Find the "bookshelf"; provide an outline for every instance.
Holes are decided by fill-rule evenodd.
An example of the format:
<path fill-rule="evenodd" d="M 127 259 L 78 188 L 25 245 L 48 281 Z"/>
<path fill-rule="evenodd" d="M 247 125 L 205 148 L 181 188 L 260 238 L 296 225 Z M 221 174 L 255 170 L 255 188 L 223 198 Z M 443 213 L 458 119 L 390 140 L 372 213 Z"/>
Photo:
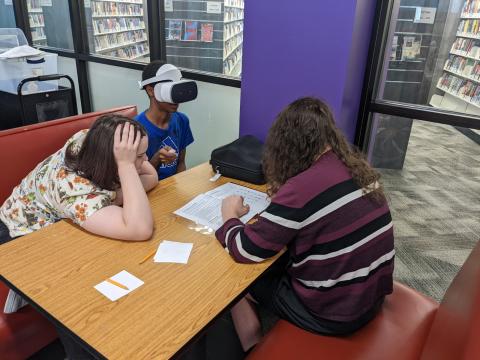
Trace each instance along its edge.
<path fill-rule="evenodd" d="M 465 107 L 472 106 L 476 108 L 480 108 L 480 0 L 466 0 L 463 5 L 454 42 L 451 47 L 440 77 L 437 84 L 437 89 L 444 93 L 440 98 L 441 104 L 446 97 L 452 97 L 465 103 Z M 439 102 L 438 98 L 434 102 L 433 97 L 438 97 L 438 95 L 433 95 L 430 104 Z"/>
<path fill-rule="evenodd" d="M 235 77 L 239 77 L 241 73 L 243 36 L 244 0 L 190 1 L 178 1 L 174 0 L 165 12 L 165 24 L 167 60 L 180 67 L 222 74 Z"/>
<path fill-rule="evenodd" d="M 241 68 L 243 41 L 243 30 L 244 8 L 244 0 L 225 0 L 224 5 L 224 43 L 223 66 L 223 73 L 232 76 L 239 77 L 241 72 Z"/>
<path fill-rule="evenodd" d="M 32 40 L 34 46 L 38 46 L 47 45 L 47 38 L 45 32 L 45 25 L 43 11 L 40 0 L 27 0 L 27 9 L 30 27 L 31 28 Z"/>
<path fill-rule="evenodd" d="M 91 0 L 89 15 L 89 30 L 90 44 L 96 54 L 129 60 L 141 60 L 149 55 L 149 49 L 147 31 L 144 18 L 144 0 Z"/>

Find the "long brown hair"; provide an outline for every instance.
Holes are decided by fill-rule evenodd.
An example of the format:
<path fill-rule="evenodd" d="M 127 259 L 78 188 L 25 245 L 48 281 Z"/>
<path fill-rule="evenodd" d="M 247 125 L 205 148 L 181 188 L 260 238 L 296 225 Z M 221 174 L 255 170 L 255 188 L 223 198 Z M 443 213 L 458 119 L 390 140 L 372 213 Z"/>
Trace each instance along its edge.
<path fill-rule="evenodd" d="M 70 170 L 87 179 L 100 188 L 113 191 L 120 186 L 120 181 L 118 175 L 118 169 L 113 150 L 115 131 L 118 125 L 129 123 L 134 125 L 136 135 L 138 130 L 142 136 L 146 136 L 146 132 L 141 124 L 127 117 L 116 114 L 108 114 L 100 117 L 92 124 L 79 150 L 75 151 L 73 143 L 68 146 L 65 156 L 65 164 Z"/>
<path fill-rule="evenodd" d="M 349 169 L 352 177 L 356 184 L 367 191 L 371 191 L 368 196 L 377 200 L 383 199 L 383 189 L 378 182 L 380 175 L 368 163 L 360 152 L 352 148 L 335 124 L 333 115 L 327 104 L 317 98 L 305 97 L 297 100 L 290 104 L 278 115 L 267 136 L 263 158 L 263 167 L 267 182 L 268 195 L 273 196 L 286 181 L 309 168 L 317 159 L 319 155 L 330 147 L 337 156 Z"/>

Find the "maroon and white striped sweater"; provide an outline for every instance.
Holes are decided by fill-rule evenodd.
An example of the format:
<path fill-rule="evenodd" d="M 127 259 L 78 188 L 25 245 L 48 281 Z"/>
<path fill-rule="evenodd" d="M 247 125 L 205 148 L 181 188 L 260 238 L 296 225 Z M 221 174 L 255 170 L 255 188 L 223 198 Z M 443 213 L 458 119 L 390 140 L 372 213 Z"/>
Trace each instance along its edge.
<path fill-rule="evenodd" d="M 345 322 L 353 321 L 373 307 L 380 298 L 392 292 L 392 277 L 394 265 L 394 240 L 392 219 L 386 202 L 378 203 L 367 198 L 363 190 L 354 183 L 348 169 L 333 151 L 329 151 L 308 169 L 287 181 L 272 199 L 272 203 L 260 216 L 256 224 L 244 225 L 239 219 L 229 219 L 216 233 L 217 238 L 235 260 L 244 263 L 260 262 L 275 255 L 287 245 L 292 263 L 287 270 L 297 296 L 313 315 L 321 319 Z"/>

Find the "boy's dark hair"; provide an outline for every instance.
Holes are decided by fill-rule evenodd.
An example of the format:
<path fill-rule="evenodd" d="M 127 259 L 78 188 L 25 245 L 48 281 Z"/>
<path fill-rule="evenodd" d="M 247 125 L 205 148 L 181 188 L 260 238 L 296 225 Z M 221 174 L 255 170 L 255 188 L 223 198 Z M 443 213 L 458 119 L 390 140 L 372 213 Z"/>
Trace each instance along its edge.
<path fill-rule="evenodd" d="M 143 70 L 142 75 L 142 81 L 144 81 L 153 77 L 155 77 L 157 72 L 160 67 L 166 64 L 164 61 L 160 60 L 155 60 L 146 65 Z M 153 86 L 155 84 L 148 84 Z M 145 89 L 145 86 L 142 88 Z"/>
<path fill-rule="evenodd" d="M 116 189 L 120 186 L 120 181 L 118 175 L 118 170 L 113 149 L 115 131 L 118 125 L 129 123 L 134 125 L 136 135 L 138 130 L 142 136 L 146 136 L 146 132 L 140 123 L 122 115 L 114 114 L 109 114 L 100 117 L 92 124 L 79 150 L 75 151 L 73 143 L 68 146 L 65 156 L 65 164 L 68 169 L 89 180 L 95 185 L 103 189 L 112 191 Z"/>

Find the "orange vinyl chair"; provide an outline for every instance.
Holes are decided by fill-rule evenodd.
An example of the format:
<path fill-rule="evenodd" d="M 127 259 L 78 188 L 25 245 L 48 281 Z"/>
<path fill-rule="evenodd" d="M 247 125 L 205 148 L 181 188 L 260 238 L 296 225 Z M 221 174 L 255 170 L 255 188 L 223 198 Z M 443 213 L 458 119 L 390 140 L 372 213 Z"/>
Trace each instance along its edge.
<path fill-rule="evenodd" d="M 402 360 L 420 359 L 425 360 L 463 360 L 480 359 L 480 243 L 478 243 L 449 287 L 440 304 L 408 287 L 395 281 L 393 293 L 387 297 L 378 315 L 362 329 L 347 337 L 333 337 L 316 335 L 301 329 L 281 319 L 248 356 L 248 360 L 317 359 L 338 359 L 373 360 L 377 359 Z"/>

